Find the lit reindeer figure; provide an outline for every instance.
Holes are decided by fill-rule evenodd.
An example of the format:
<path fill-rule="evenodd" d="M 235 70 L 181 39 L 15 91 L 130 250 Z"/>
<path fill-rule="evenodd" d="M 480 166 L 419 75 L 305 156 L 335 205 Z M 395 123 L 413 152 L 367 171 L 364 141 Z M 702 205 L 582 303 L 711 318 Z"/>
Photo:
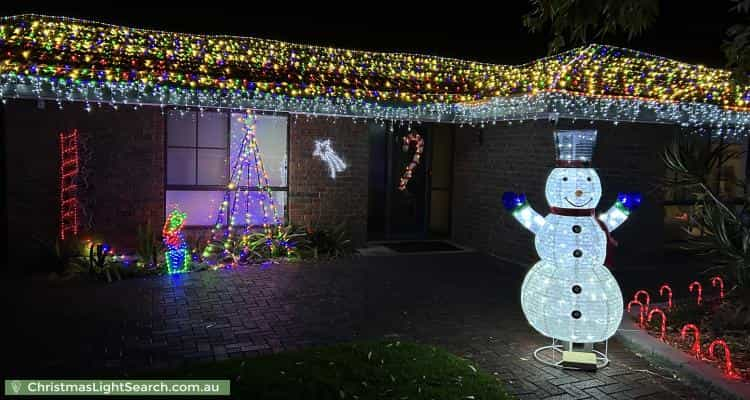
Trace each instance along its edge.
<path fill-rule="evenodd" d="M 332 179 L 335 179 L 337 172 L 343 172 L 347 167 L 346 163 L 340 158 L 332 148 L 330 139 L 323 140 L 315 140 L 315 148 L 312 155 L 319 158 L 328 164 L 330 175 Z"/>

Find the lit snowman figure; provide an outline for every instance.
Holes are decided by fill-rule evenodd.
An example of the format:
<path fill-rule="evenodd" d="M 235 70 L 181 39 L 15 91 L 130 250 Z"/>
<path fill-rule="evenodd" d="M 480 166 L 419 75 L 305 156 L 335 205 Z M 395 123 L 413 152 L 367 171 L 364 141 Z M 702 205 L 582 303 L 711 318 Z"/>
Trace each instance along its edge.
<path fill-rule="evenodd" d="M 619 194 L 616 203 L 596 220 L 595 211 L 602 194 L 600 179 L 595 170 L 588 167 L 596 140 L 596 131 L 555 131 L 558 168 L 553 169 L 546 181 L 545 195 L 551 212 L 544 218 L 526 202 L 525 195 L 507 192 L 503 196 L 504 205 L 521 224 L 535 234 L 535 248 L 541 260 L 530 269 L 523 282 L 521 292 L 522 309 L 531 326 L 545 336 L 569 343 L 588 344 L 607 340 L 615 333 L 623 315 L 623 299 L 618 283 L 605 265 L 609 233 L 620 226 L 641 201 L 638 193 Z"/>

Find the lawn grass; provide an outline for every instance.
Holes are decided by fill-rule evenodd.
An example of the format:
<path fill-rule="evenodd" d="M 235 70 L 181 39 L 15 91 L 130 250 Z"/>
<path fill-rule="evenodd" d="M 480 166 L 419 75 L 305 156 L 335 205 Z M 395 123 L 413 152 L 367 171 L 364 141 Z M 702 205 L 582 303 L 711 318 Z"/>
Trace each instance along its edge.
<path fill-rule="evenodd" d="M 244 359 L 233 359 L 217 362 L 188 366 L 178 369 L 154 372 L 158 377 L 191 379 L 210 378 L 230 379 L 232 397 L 251 399 L 302 399 L 311 400 L 322 399 L 477 399 L 511 399 L 497 379 L 491 375 L 478 370 L 468 361 L 436 347 L 400 342 L 361 342 L 322 347 Z"/>

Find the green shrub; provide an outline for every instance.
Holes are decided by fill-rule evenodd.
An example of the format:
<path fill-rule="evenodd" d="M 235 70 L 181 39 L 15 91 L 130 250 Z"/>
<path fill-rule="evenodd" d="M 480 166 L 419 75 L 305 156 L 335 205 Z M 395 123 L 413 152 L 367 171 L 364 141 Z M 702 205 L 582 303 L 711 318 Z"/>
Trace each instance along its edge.
<path fill-rule="evenodd" d="M 729 160 L 741 156 L 742 152 L 731 151 L 728 144 L 724 144 L 710 148 L 691 139 L 681 139 L 675 141 L 665 149 L 662 157 L 666 167 L 673 173 L 674 177 L 666 181 L 666 189 L 687 191 L 694 201 L 685 230 L 689 236 L 685 249 L 699 255 L 710 256 L 714 264 L 712 269 L 719 270 L 739 287 L 745 287 L 750 281 L 750 199 L 745 181 L 737 185 L 743 196 L 737 199 L 723 199 L 711 187 L 712 172 Z"/>
<path fill-rule="evenodd" d="M 309 226 L 307 229 L 307 245 L 310 257 L 316 259 L 323 257 L 335 258 L 343 255 L 350 254 L 352 250 L 351 245 L 351 241 L 348 233 L 345 228 L 345 223 L 341 223 L 329 229 L 324 227 L 317 227 Z"/>
<path fill-rule="evenodd" d="M 121 280 L 120 269 L 120 265 L 111 258 L 107 253 L 108 247 L 104 244 L 91 242 L 89 249 L 89 271 L 92 275 L 105 278 L 108 283 L 111 283 L 113 274 L 117 280 Z"/>
<path fill-rule="evenodd" d="M 306 228 L 291 224 L 272 229 L 272 233 L 270 237 L 263 231 L 259 230 L 233 240 L 223 241 L 209 241 L 201 255 L 201 259 L 211 264 L 219 264 L 236 263 L 242 265 L 246 265 L 256 261 L 280 258 L 289 260 L 333 258 L 352 253 L 351 241 L 343 223 L 331 228 L 310 226 Z"/>
<path fill-rule="evenodd" d="M 137 245 L 136 252 L 140 266 L 147 268 L 154 268 L 158 266 L 157 254 L 161 249 L 161 242 L 157 237 L 152 225 L 151 220 L 148 220 L 145 226 L 139 225 L 137 229 Z"/>

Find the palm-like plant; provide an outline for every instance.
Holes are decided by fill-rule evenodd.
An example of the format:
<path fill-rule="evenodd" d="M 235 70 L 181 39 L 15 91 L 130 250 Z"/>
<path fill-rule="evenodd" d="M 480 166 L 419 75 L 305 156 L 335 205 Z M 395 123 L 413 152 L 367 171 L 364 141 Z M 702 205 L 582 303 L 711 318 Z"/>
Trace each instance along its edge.
<path fill-rule="evenodd" d="M 667 168 L 675 174 L 672 178 L 667 179 L 666 183 L 669 188 L 687 190 L 695 201 L 690 212 L 690 216 L 686 230 L 690 234 L 686 248 L 701 255 L 712 255 L 716 263 L 711 269 L 721 269 L 741 287 L 750 283 L 750 213 L 748 209 L 748 195 L 745 182 L 738 183 L 743 194 L 739 201 L 735 199 L 722 199 L 709 185 L 712 172 L 729 160 L 741 156 L 742 152 L 731 150 L 730 144 L 723 144 L 710 148 L 688 139 L 677 139 L 663 151 L 662 158 Z"/>
<path fill-rule="evenodd" d="M 157 268 L 158 264 L 157 252 L 160 250 L 161 245 L 157 237 L 150 219 L 146 223 L 145 227 L 140 225 L 137 228 L 137 246 L 136 251 L 139 261 L 139 265 L 150 269 Z"/>
<path fill-rule="evenodd" d="M 320 227 L 316 228 L 312 226 L 307 227 L 308 245 L 314 259 L 318 259 L 320 256 L 324 256 L 334 258 L 351 253 L 351 241 L 348 234 L 345 221 L 329 229 Z"/>

